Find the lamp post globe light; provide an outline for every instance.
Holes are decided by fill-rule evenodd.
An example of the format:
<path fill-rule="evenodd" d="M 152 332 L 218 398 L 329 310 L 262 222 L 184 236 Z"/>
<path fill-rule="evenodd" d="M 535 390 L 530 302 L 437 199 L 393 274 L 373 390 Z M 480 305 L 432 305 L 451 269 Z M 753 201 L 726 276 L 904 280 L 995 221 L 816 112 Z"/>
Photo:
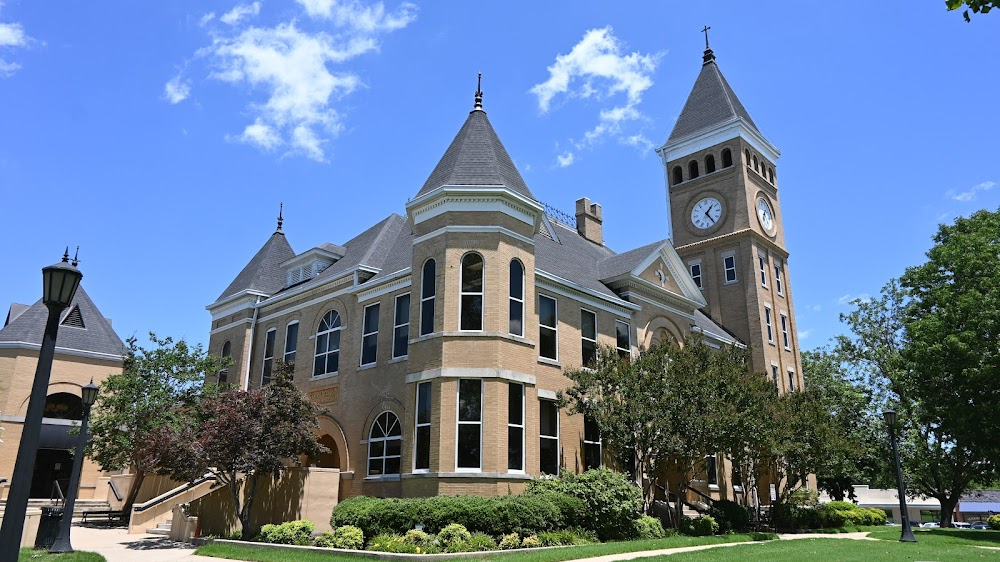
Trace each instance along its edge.
<path fill-rule="evenodd" d="M 893 410 L 887 410 L 883 412 L 883 417 L 888 428 L 897 478 L 897 486 L 900 505 L 901 519 L 902 526 L 900 542 L 917 542 L 912 532 L 907 510 L 905 498 L 905 491 L 898 450 L 896 433 L 897 413 Z"/>
<path fill-rule="evenodd" d="M 23 427 L 0 532 L 0 561 L 17 560 L 21 542 L 33 470 L 37 452 L 44 409 L 61 313 L 70 305 L 82 278 L 82 274 L 76 267 L 77 259 L 70 263 L 67 249 L 61 262 L 43 268 L 43 303 L 48 309 L 48 316 L 39 352 L 38 361 Z"/>
<path fill-rule="evenodd" d="M 77 442 L 67 496 L 64 503 L 63 513 L 61 518 L 58 536 L 49 551 L 51 553 L 66 553 L 73 552 L 70 537 L 72 519 L 80 481 L 82 469 L 83 452 L 87 441 L 87 428 L 91 409 L 97 398 L 99 387 L 93 384 L 93 378 L 90 383 L 82 388 L 82 399 L 84 410 Z"/>

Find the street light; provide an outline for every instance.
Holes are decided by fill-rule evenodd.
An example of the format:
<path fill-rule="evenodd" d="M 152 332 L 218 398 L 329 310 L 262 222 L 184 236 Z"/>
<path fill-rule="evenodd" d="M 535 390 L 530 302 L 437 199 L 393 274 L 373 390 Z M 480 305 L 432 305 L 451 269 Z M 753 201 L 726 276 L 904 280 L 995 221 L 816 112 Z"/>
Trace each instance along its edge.
<path fill-rule="evenodd" d="M 40 349 L 32 388 L 23 427 L 0 534 L 0 561 L 16 560 L 18 556 L 29 497 L 31 480 L 38 447 L 42 420 L 61 313 L 70 305 L 83 275 L 76 267 L 77 259 L 70 263 L 67 249 L 60 263 L 43 268 L 43 303 L 48 309 L 48 317 Z"/>
<path fill-rule="evenodd" d="M 49 551 L 51 553 L 66 553 L 73 552 L 70 539 L 71 523 L 82 470 L 83 454 L 87 439 L 87 429 L 91 407 L 95 403 L 99 389 L 91 379 L 90 383 L 82 388 L 82 400 L 84 408 L 74 459 L 69 486 L 60 523 L 59 532 L 55 541 Z"/>
<path fill-rule="evenodd" d="M 904 485 L 898 451 L 896 433 L 897 413 L 893 410 L 887 410 L 882 413 L 888 428 L 897 476 L 898 496 L 899 496 L 902 528 L 900 542 L 917 542 L 912 532 L 906 506 Z"/>

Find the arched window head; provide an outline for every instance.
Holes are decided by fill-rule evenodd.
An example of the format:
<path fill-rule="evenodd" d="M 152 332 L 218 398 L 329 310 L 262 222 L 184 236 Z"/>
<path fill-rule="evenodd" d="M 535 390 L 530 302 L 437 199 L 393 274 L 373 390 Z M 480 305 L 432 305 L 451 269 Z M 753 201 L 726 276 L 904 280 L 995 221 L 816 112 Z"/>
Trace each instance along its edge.
<path fill-rule="evenodd" d="M 774 173 L 773 168 L 768 167 L 768 178 L 769 182 L 773 184 L 774 182 Z"/>
<path fill-rule="evenodd" d="M 73 394 L 62 392 L 47 395 L 45 403 L 43 417 L 70 420 L 83 420 L 83 405 L 81 397 Z"/>
<path fill-rule="evenodd" d="M 334 310 L 330 310 L 323 316 L 318 327 L 316 335 L 316 349 L 313 376 L 337 373 L 339 369 L 339 354 L 342 325 L 339 313 Z"/>
<path fill-rule="evenodd" d="M 424 264 L 422 269 L 420 303 L 420 325 L 419 336 L 427 335 L 434 332 L 435 297 L 436 295 L 436 264 L 434 259 L 428 259 Z"/>
<path fill-rule="evenodd" d="M 509 274 L 509 333 L 515 335 L 520 336 L 524 336 L 524 328 L 523 324 L 524 316 L 524 268 L 521 262 L 516 259 L 510 261 Z"/>
<path fill-rule="evenodd" d="M 699 177 L 699 169 L 697 161 L 692 160 L 688 166 L 689 175 L 689 179 L 693 179 Z"/>
<path fill-rule="evenodd" d="M 673 176 L 672 183 L 675 185 L 683 182 L 683 174 L 681 166 L 676 166 L 673 168 L 672 175 Z"/>
<path fill-rule="evenodd" d="M 484 262 L 482 256 L 476 253 L 468 253 L 462 258 L 460 296 L 460 330 L 467 331 L 479 331 L 483 330 Z"/>
<path fill-rule="evenodd" d="M 223 345 L 221 352 L 221 357 L 224 362 L 228 362 L 231 357 L 231 341 L 226 341 Z M 227 365 L 218 371 L 218 384 L 224 384 L 228 382 L 229 367 Z"/>
<path fill-rule="evenodd" d="M 729 167 L 733 165 L 731 149 L 727 148 L 722 151 L 722 164 L 723 168 Z"/>
<path fill-rule="evenodd" d="M 753 168 L 755 171 L 759 171 L 759 166 L 758 161 L 756 156 L 754 155 L 752 158 L 752 162 Z"/>
<path fill-rule="evenodd" d="M 714 155 L 708 154 L 705 159 L 705 170 L 706 174 L 714 172 L 716 169 L 716 165 Z"/>
<path fill-rule="evenodd" d="M 745 158 L 747 167 L 751 167 L 752 164 L 751 159 L 751 154 L 749 150 L 745 148 Z"/>
<path fill-rule="evenodd" d="M 401 428 L 397 416 L 391 412 L 386 411 L 379 415 L 372 424 L 369 435 L 368 446 L 368 476 L 374 476 L 400 474 L 401 438 Z"/>

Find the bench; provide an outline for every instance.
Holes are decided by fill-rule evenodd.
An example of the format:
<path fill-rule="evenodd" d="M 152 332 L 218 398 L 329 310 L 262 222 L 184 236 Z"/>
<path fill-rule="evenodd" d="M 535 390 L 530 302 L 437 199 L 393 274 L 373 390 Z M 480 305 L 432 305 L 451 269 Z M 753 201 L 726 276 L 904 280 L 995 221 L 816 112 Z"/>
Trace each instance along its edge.
<path fill-rule="evenodd" d="M 124 511 L 118 510 L 90 510 L 82 512 L 82 522 L 86 523 L 89 518 L 94 518 L 105 519 L 109 525 L 113 523 L 124 523 L 125 517 Z"/>

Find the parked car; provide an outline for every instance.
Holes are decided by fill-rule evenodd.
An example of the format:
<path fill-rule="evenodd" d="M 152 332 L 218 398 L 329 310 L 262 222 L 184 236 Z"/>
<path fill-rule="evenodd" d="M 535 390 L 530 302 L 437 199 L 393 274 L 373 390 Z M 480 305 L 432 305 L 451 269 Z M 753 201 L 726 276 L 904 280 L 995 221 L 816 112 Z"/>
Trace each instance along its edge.
<path fill-rule="evenodd" d="M 978 530 L 989 530 L 990 528 L 988 524 L 983 522 L 979 522 L 972 524 L 971 529 Z"/>
<path fill-rule="evenodd" d="M 952 526 L 955 528 L 963 529 L 967 529 L 971 528 L 971 524 L 967 522 L 952 522 Z"/>
<path fill-rule="evenodd" d="M 926 522 L 922 524 L 921 523 L 920 527 L 925 528 L 939 528 L 941 523 L 937 522 Z"/>

